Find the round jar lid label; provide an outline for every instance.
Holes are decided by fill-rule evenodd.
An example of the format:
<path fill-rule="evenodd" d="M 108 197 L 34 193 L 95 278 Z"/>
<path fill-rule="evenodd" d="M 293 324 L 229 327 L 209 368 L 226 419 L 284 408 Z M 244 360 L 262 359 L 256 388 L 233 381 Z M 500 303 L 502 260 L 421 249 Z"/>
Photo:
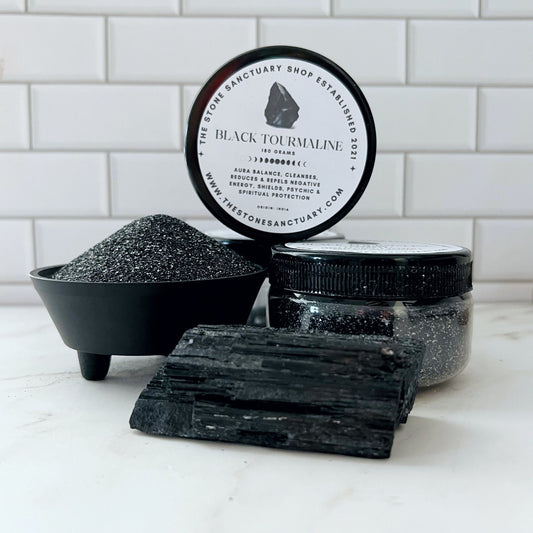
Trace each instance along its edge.
<path fill-rule="evenodd" d="M 218 218 L 233 229 L 251 237 L 275 240 L 277 236 L 308 237 L 330 227 L 350 210 L 360 197 L 369 179 L 375 156 L 375 135 L 373 122 L 366 100 L 353 80 L 337 66 L 325 58 L 310 51 L 288 47 L 271 47 L 250 52 L 228 63 L 207 83 L 194 104 L 189 123 L 186 152 L 193 183 L 205 204 Z"/>
<path fill-rule="evenodd" d="M 453 253 L 459 252 L 464 249 L 457 246 L 442 244 L 416 243 L 387 241 L 362 241 L 358 242 L 338 241 L 330 242 L 298 242 L 288 243 L 284 246 L 291 249 L 303 251 L 322 252 L 326 253 L 335 252 L 350 254 L 368 254 L 391 255 L 415 255 L 420 254 Z"/>

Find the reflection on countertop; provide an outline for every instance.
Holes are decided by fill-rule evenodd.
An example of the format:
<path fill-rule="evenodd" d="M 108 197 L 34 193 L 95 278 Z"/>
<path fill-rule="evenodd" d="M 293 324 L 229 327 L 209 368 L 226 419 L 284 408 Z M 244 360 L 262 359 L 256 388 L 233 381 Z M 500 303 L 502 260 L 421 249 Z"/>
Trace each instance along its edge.
<path fill-rule="evenodd" d="M 165 358 L 161 357 L 113 357 L 108 378 L 102 382 L 87 382 L 80 376 L 76 353 L 64 346 L 43 307 L 0 307 L 0 422 L 0 507 L 5 531 L 136 531 L 174 530 L 182 532 L 238 532 L 415 531 L 532 531 L 533 519 L 529 510 L 533 488 L 533 304 L 482 304 L 475 307 L 473 351 L 471 362 L 463 374 L 443 385 L 420 391 L 407 424 L 397 431 L 390 460 L 375 460 L 146 436 L 129 428 L 128 421 L 135 399 Z"/>

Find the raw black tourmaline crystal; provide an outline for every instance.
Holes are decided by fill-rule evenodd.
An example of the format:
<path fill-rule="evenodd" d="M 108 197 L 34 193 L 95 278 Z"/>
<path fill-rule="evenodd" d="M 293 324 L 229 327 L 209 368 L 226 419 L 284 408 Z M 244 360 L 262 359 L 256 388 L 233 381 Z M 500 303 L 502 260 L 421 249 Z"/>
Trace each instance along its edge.
<path fill-rule="evenodd" d="M 407 341 L 400 343 L 385 337 L 361 337 L 328 333 L 314 334 L 245 326 L 202 326 L 188 331 L 138 399 L 130 419 L 130 426 L 150 434 L 223 441 L 290 449 L 325 452 L 375 458 L 389 458 L 395 428 L 406 421 L 417 391 L 417 377 L 424 351 L 421 346 Z"/>
<path fill-rule="evenodd" d="M 275 82 L 272 86 L 270 90 L 269 100 L 265 109 L 265 115 L 267 124 L 275 127 L 286 128 L 291 128 L 294 123 L 299 117 L 298 113 L 299 107 L 287 90 L 282 84 Z"/>

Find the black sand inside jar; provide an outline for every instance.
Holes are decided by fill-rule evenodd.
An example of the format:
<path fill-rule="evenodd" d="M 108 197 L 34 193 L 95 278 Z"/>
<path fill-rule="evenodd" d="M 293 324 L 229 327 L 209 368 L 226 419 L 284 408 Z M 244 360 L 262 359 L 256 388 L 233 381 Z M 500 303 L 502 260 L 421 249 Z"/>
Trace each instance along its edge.
<path fill-rule="evenodd" d="M 472 323 L 472 259 L 470 250 L 460 247 L 441 244 L 367 241 L 289 243 L 274 246 L 270 268 L 269 319 L 271 326 L 316 333 L 329 332 L 356 335 L 382 335 L 396 339 L 415 339 L 425 345 L 426 350 L 419 377 L 420 386 L 428 386 L 443 382 L 459 374 L 467 365 L 470 354 Z"/>

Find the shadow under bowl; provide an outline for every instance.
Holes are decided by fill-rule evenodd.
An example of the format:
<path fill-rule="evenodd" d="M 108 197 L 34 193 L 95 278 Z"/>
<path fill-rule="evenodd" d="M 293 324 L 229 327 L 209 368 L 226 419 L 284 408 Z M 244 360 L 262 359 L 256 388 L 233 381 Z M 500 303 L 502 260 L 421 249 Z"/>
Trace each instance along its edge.
<path fill-rule="evenodd" d="M 104 379 L 109 368 L 111 355 L 169 355 L 185 331 L 199 324 L 245 324 L 259 289 L 266 276 L 266 268 L 247 274 L 208 280 L 124 283 L 116 282 L 87 282 L 56 280 L 51 276 L 64 265 L 56 265 L 33 270 L 30 275 L 33 284 L 49 313 L 65 344 L 78 352 L 82 375 L 87 379 L 94 380 Z"/>

